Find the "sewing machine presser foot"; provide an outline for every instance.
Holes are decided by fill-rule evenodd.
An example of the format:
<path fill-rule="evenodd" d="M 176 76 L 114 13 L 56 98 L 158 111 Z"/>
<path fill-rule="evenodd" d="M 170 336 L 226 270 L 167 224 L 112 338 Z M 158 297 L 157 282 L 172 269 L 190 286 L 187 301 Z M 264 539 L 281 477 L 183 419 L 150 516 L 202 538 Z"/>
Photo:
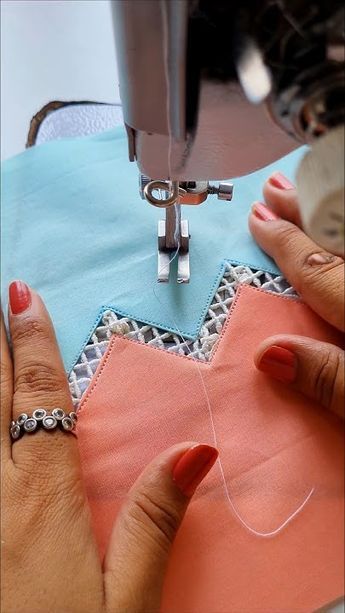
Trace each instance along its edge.
<path fill-rule="evenodd" d="M 158 221 L 158 282 L 168 282 L 172 262 L 177 258 L 177 283 L 189 283 L 190 277 L 189 241 L 190 238 L 188 220 L 181 220 L 181 204 L 198 205 L 205 201 L 209 194 L 216 194 L 219 200 L 228 201 L 232 200 L 233 188 L 232 183 L 222 182 L 217 186 L 210 185 L 208 181 L 169 181 L 153 180 L 142 174 L 139 177 L 139 190 L 141 197 L 156 207 L 165 209 L 165 220 Z M 159 192 L 159 197 L 155 196 L 155 192 Z"/>
<path fill-rule="evenodd" d="M 187 220 L 181 220 L 180 205 L 176 205 L 166 209 L 166 219 L 158 221 L 158 274 L 157 279 L 159 283 L 169 282 L 170 266 L 177 257 L 177 283 L 189 283 L 190 277 L 189 242 L 189 226 Z"/>

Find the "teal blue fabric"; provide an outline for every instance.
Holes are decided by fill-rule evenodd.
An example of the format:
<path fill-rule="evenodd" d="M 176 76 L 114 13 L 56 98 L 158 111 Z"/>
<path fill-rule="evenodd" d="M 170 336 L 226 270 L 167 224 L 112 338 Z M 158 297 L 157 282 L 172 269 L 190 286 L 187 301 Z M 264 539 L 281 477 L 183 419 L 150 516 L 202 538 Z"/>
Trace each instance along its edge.
<path fill-rule="evenodd" d="M 149 205 L 138 197 L 137 165 L 128 163 L 126 135 L 122 127 L 99 135 L 55 141 L 33 148 L 3 163 L 2 170 L 2 273 L 3 297 L 10 281 L 17 278 L 23 279 L 41 294 L 52 316 L 67 372 L 73 367 L 103 311 L 110 308 L 122 315 L 175 332 L 180 332 L 187 338 L 196 338 L 227 261 L 244 264 L 273 273 L 278 271 L 272 260 L 257 247 L 247 230 L 247 218 L 252 201 L 261 197 L 263 180 L 276 168 L 292 179 L 302 152 L 300 148 L 272 166 L 235 181 L 234 197 L 231 203 L 219 202 L 214 196 L 199 207 L 184 207 L 184 215 L 189 219 L 191 236 L 191 281 L 189 285 L 176 285 L 173 273 L 169 284 L 156 284 L 157 264 L 157 223 L 163 212 Z"/>

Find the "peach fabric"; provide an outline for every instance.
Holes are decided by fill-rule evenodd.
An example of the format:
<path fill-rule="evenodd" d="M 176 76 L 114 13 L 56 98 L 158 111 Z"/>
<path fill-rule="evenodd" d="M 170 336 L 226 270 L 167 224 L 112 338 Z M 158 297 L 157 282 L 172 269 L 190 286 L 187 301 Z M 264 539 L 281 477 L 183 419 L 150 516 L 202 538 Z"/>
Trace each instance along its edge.
<path fill-rule="evenodd" d="M 340 345 L 340 335 L 316 316 L 308 307 L 297 301 L 244 286 L 239 290 L 221 337 L 210 364 L 200 364 L 213 412 L 220 454 L 228 487 L 237 510 L 252 527 L 260 531 L 272 531 L 298 507 L 314 485 L 315 492 L 301 513 L 277 537 L 261 538 L 248 532 L 234 515 L 226 498 L 218 463 L 214 467 L 198 490 L 189 508 L 175 543 L 165 585 L 162 609 L 165 613 L 294 612 L 310 611 L 343 595 L 344 568 L 343 551 L 344 448 L 341 425 L 337 418 L 256 370 L 253 361 L 254 349 L 261 340 L 275 333 L 298 333 Z M 79 410 L 78 435 L 84 477 L 101 555 L 105 552 L 114 518 L 127 491 L 143 468 L 154 456 L 170 445 L 185 440 L 214 443 L 208 410 L 196 365 L 193 360 L 118 337 L 114 337 Z"/>

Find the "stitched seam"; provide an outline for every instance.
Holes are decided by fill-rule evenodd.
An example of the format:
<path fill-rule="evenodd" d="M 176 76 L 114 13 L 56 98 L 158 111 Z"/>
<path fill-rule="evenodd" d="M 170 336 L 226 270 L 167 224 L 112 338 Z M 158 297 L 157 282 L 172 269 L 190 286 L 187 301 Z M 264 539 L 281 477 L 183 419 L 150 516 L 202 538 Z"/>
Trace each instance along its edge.
<path fill-rule="evenodd" d="M 202 311 L 200 317 L 198 318 L 195 331 L 191 333 L 183 330 L 178 331 L 176 328 L 167 326 L 159 322 L 146 318 L 142 320 L 127 310 L 118 309 L 115 305 L 103 305 L 98 312 L 96 320 L 93 326 L 89 331 L 88 335 L 81 347 L 73 359 L 71 364 L 67 365 L 67 372 L 70 374 L 86 345 L 96 325 L 105 311 L 110 310 L 118 314 L 140 322 L 160 328 L 173 334 L 179 334 L 185 337 L 189 340 L 196 340 L 200 332 L 200 330 L 216 290 L 223 275 L 227 263 L 233 263 L 239 265 L 252 267 L 257 270 L 256 266 L 236 260 L 224 259 L 219 266 L 217 275 L 207 296 L 207 301 L 206 306 Z M 276 275 L 276 271 L 271 270 L 266 267 L 261 270 L 269 272 Z M 260 288 L 252 288 L 256 290 Z"/>
<path fill-rule="evenodd" d="M 204 313 L 206 313 L 209 307 L 209 302 L 213 297 L 214 287 L 213 285 L 208 296 L 208 304 L 198 321 L 198 327 L 193 335 L 184 331 L 177 331 L 176 328 L 165 326 L 158 322 L 146 318 L 143 320 L 139 319 L 128 311 L 120 309 L 113 305 L 103 305 L 98 312 L 96 319 L 81 347 L 73 359 L 71 365 L 68 365 L 67 370 L 68 374 L 70 374 L 75 365 L 78 360 L 98 322 L 106 311 L 110 310 L 118 314 L 133 320 L 149 325 L 155 326 L 173 334 L 179 334 L 184 336 L 189 340 L 196 340 L 199 332 L 199 326 L 201 327 L 204 317 Z M 214 284 L 215 286 L 218 280 L 218 276 Z M 218 272 L 221 273 L 222 269 Z"/>
<path fill-rule="evenodd" d="M 88 399 L 96 387 L 99 381 L 100 377 L 105 369 L 109 360 L 112 348 L 116 340 L 118 340 L 115 335 L 111 340 L 108 347 L 106 352 L 102 359 L 102 360 L 99 366 L 99 369 L 95 376 L 95 380 L 91 384 L 87 390 L 85 395 L 82 400 L 78 410 L 78 416 L 84 408 L 86 403 L 87 403 Z"/>
<path fill-rule="evenodd" d="M 246 266 L 257 271 L 259 270 L 264 272 L 268 272 L 272 274 L 279 275 L 279 272 L 277 273 L 277 269 L 279 271 L 278 267 L 274 270 L 273 268 L 269 268 L 268 266 L 260 266 L 259 269 L 257 264 L 247 263 L 242 262 L 244 261 L 234 260 L 235 259 L 224 257 L 226 258 L 224 258 L 227 263 L 240 265 L 242 266 Z"/>
<path fill-rule="evenodd" d="M 245 283 L 240 284 L 230 310 L 227 318 L 222 330 L 215 348 L 212 354 L 209 364 L 211 365 L 214 358 L 219 348 L 222 339 L 226 331 L 231 325 L 233 319 L 231 316 L 237 305 L 240 295 L 242 295 L 244 291 L 253 291 L 258 292 L 262 294 L 268 295 L 271 297 L 276 298 L 290 302 L 294 302 L 296 304 L 304 307 L 307 305 L 298 299 L 273 293 L 259 288 L 255 288 Z"/>
<path fill-rule="evenodd" d="M 107 305 L 101 308 L 105 311 L 110 310 L 125 317 L 141 323 L 153 326 L 178 335 L 176 328 L 165 326 L 158 322 L 152 320 L 146 319 L 140 319 L 134 315 L 132 315 L 126 311 L 120 310 L 113 306 Z M 185 332 L 180 332 L 190 340 L 195 340 L 197 335 L 197 330 L 196 335 Z"/>
<path fill-rule="evenodd" d="M 215 349 L 209 362 L 205 362 L 201 360 L 194 358 L 194 361 L 197 361 L 199 365 L 207 367 L 211 366 L 215 354 L 221 341 L 221 340 L 231 323 L 231 316 L 237 305 L 240 295 L 243 294 L 243 287 L 250 291 L 256 291 L 262 294 L 286 300 L 286 301 L 291 302 L 305 306 L 305 304 L 298 300 L 290 297 L 284 296 L 258 288 L 254 288 L 244 283 L 240 283 L 230 309 L 225 323 L 219 336 Z M 170 352 L 165 349 L 144 343 L 143 343 L 136 339 L 132 339 L 123 337 L 118 337 L 123 341 L 127 343 L 134 343 L 142 347 L 152 350 L 158 351 L 175 358 L 187 360 L 190 364 L 191 358 L 187 355 L 182 355 L 174 352 Z"/>
<path fill-rule="evenodd" d="M 189 364 L 193 360 L 186 355 L 179 354 L 174 352 L 170 352 L 163 348 L 150 345 L 141 342 L 136 339 L 132 339 L 121 337 L 117 337 L 122 341 L 126 343 L 135 344 L 139 345 L 140 347 L 144 347 L 148 349 L 157 351 L 173 358 L 177 358 L 187 360 Z M 194 358 L 194 361 L 197 361 L 201 365 L 205 366 L 209 366 L 209 363 Z"/>
<path fill-rule="evenodd" d="M 220 281 L 220 279 L 224 276 L 225 266 L 227 261 L 223 260 L 220 265 L 218 269 L 218 273 L 214 282 L 211 287 L 209 292 L 207 296 L 207 302 L 205 307 L 202 311 L 200 316 L 197 321 L 197 327 L 195 335 L 196 336 L 199 334 L 200 328 L 204 320 L 206 314 Z"/>
<path fill-rule="evenodd" d="M 210 303 L 213 298 L 215 292 L 215 288 L 218 287 L 221 278 L 222 278 L 225 268 L 226 261 L 223 261 L 218 269 L 218 273 L 207 296 L 207 303 L 200 316 L 197 321 L 197 324 L 194 332 L 190 333 L 183 330 L 180 330 L 180 336 L 181 334 L 190 340 L 196 340 L 200 330 L 199 330 L 204 320 L 205 315 L 210 305 Z M 179 332 L 172 326 L 161 325 L 163 323 L 146 318 L 143 320 L 134 315 L 131 315 L 129 311 L 125 311 L 109 305 L 102 308 L 105 310 L 109 309 L 131 319 L 163 329 L 174 334 L 179 334 Z"/>
<path fill-rule="evenodd" d="M 211 366 L 214 359 L 219 348 L 219 346 L 222 341 L 224 335 L 230 325 L 230 319 L 232 319 L 231 315 L 232 315 L 236 308 L 238 303 L 239 299 L 243 292 L 242 291 L 243 285 L 240 284 L 237 291 L 233 301 L 230 309 L 225 323 L 222 329 L 215 347 L 211 355 L 209 363 Z"/>
<path fill-rule="evenodd" d="M 69 376 L 71 372 L 78 360 L 81 354 L 84 350 L 89 340 L 91 335 L 98 324 L 104 312 L 104 307 L 101 307 L 97 313 L 97 315 L 92 325 L 89 330 L 88 334 L 83 342 L 81 347 L 77 354 L 75 354 L 70 367 L 67 367 L 67 371 L 68 375 Z"/>
<path fill-rule="evenodd" d="M 285 296 L 250 286 L 245 283 L 240 283 L 235 296 L 226 321 L 220 334 L 219 339 L 223 336 L 224 332 L 228 326 L 229 319 L 229 315 L 233 312 L 233 308 L 237 301 L 237 297 L 243 286 L 246 286 L 249 290 L 271 295 L 273 297 L 304 305 L 305 304 L 298 299 L 289 296 Z M 72 366 L 69 370 L 70 373 L 80 356 L 81 353 L 85 347 L 97 323 L 105 311 L 110 310 L 116 313 L 132 319 L 132 317 L 120 310 L 115 309 L 113 306 L 108 305 L 102 307 L 97 316 L 96 320 L 90 330 L 87 337 L 82 346 L 81 350 L 77 353 Z M 184 336 L 189 340 L 196 340 L 183 331 L 178 331 L 174 329 L 164 327 L 163 329 L 166 331 Z M 185 358 L 189 360 L 188 356 L 185 356 L 171 352 L 167 352 L 172 356 L 181 358 Z M 155 347 L 145 344 L 148 348 L 166 352 L 166 350 L 158 347 Z M 146 320 L 147 324 L 156 325 L 161 328 L 161 326 L 152 321 Z M 136 342 L 140 345 L 144 344 L 134 339 L 124 339 L 132 342 Z M 205 363 L 200 360 L 196 360 L 202 364 Z"/>
<path fill-rule="evenodd" d="M 280 300 L 285 300 L 289 302 L 289 303 L 293 302 L 301 306 L 302 306 L 306 307 L 307 305 L 299 298 L 289 295 L 289 296 L 272 292 L 269 290 L 264 290 L 260 288 L 251 286 L 246 283 L 240 283 L 240 287 L 244 287 L 248 288 L 248 290 L 270 295 L 271 296 Z"/>
<path fill-rule="evenodd" d="M 114 336 L 111 341 L 105 354 L 102 359 L 98 372 L 96 371 L 95 379 L 93 383 L 91 383 L 85 395 L 82 400 L 78 410 L 78 415 L 82 411 L 88 399 L 95 389 L 99 381 L 101 375 L 104 371 L 110 357 L 110 354 L 117 339 L 118 340 L 125 344 L 130 344 L 134 343 L 148 350 L 152 350 L 162 352 L 167 356 L 174 358 L 187 360 L 189 364 L 194 361 L 187 357 L 189 356 L 172 353 L 170 353 L 163 349 L 145 344 L 135 339 L 128 339 L 121 337 Z M 289 302 L 292 302 L 303 307 L 307 306 L 304 303 L 296 299 L 266 291 L 259 288 L 254 288 L 244 283 L 241 283 L 237 291 L 227 318 L 210 361 L 206 363 L 197 360 L 198 364 L 207 368 L 212 368 L 213 361 L 221 343 L 226 331 L 230 327 L 233 320 L 232 314 L 237 307 L 240 298 L 243 293 L 243 289 L 245 288 L 250 291 L 255 291 L 265 295 L 276 298 L 285 300 Z"/>
<path fill-rule="evenodd" d="M 229 258 L 223 258 L 219 268 L 217 276 L 208 294 L 207 299 L 206 307 L 202 311 L 200 316 L 197 321 L 197 327 L 196 331 L 193 335 L 192 341 L 197 337 L 200 331 L 201 326 L 204 320 L 216 290 L 222 277 L 224 276 L 225 269 L 226 263 L 235 264 L 243 266 L 247 266 L 256 270 L 261 270 L 273 274 L 277 274 L 273 268 L 269 268 L 268 266 L 257 268 L 257 265 Z M 182 332 L 183 336 L 188 336 L 188 335 Z"/>

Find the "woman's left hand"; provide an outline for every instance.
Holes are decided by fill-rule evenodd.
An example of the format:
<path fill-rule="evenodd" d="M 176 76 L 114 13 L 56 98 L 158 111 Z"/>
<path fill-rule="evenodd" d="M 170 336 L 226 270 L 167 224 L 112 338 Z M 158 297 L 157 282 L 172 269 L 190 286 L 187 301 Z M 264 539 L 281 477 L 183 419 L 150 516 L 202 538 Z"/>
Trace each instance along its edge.
<path fill-rule="evenodd" d="M 215 448 L 190 442 L 181 443 L 163 452 L 147 467 L 132 488 L 114 526 L 104 564 L 100 560 L 92 530 L 89 508 L 83 489 L 76 437 L 70 433 L 57 430 L 48 433 L 42 429 L 32 434 L 26 434 L 11 445 L 8 425 L 22 413 L 31 414 L 38 406 L 50 409 L 61 406 L 67 413 L 73 410 L 69 389 L 51 321 L 40 297 L 20 281 L 10 286 L 11 307 L 9 318 L 12 343 L 12 356 L 8 347 L 5 328 L 1 319 L 1 443 L 2 477 L 2 612 L 9 613 L 112 613 L 159 611 L 161 590 L 173 540 L 195 489 L 217 459 Z"/>

